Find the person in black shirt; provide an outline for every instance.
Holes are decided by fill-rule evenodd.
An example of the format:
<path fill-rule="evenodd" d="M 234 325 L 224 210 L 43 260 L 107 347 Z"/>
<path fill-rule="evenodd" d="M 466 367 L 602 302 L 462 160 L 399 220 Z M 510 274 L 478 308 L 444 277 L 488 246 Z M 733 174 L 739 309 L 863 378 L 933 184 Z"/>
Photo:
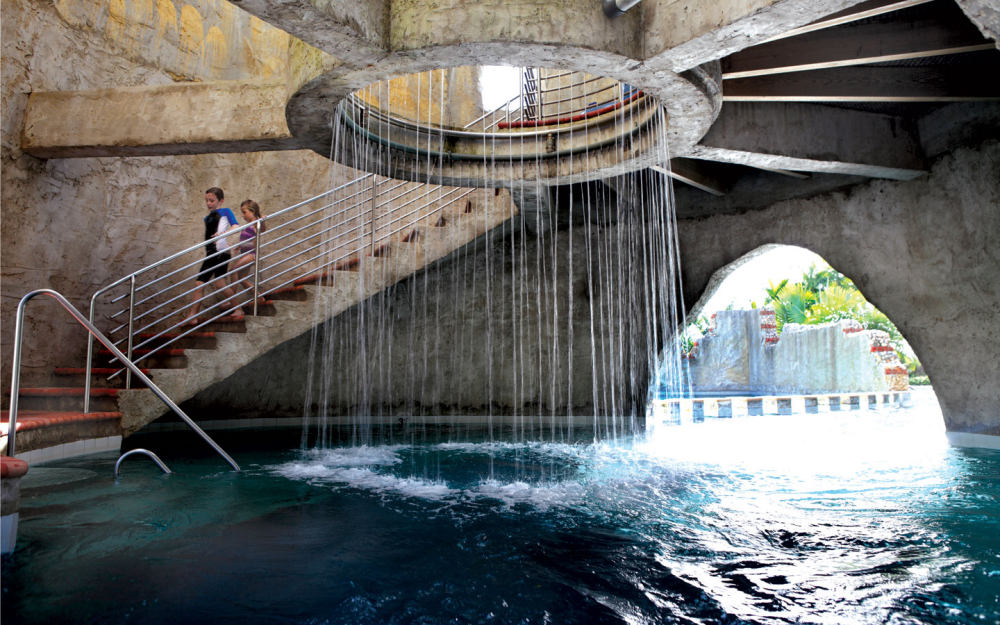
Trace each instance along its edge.
<path fill-rule="evenodd" d="M 185 326 L 191 326 L 199 324 L 198 314 L 203 304 L 205 284 L 212 283 L 216 290 L 221 291 L 221 296 L 226 299 L 232 298 L 235 292 L 227 283 L 225 277 L 230 259 L 228 236 L 212 241 L 216 237 L 239 225 L 230 209 L 220 206 L 225 195 L 221 188 L 213 187 L 205 191 L 205 203 L 209 213 L 204 217 L 206 258 L 203 262 L 196 280 L 196 288 L 192 294 L 192 302 Z M 235 318 L 242 319 L 243 311 L 238 307 L 232 312 Z"/>

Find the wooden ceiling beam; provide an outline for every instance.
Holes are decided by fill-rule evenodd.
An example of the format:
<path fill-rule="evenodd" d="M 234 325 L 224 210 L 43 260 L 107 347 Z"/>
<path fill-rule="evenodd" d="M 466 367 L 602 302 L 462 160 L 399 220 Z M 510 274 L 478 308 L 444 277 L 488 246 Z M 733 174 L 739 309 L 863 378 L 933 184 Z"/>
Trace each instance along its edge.
<path fill-rule="evenodd" d="M 996 44 L 985 38 L 957 7 L 951 5 L 932 11 L 925 11 L 908 21 L 874 20 L 848 24 L 761 44 L 736 53 L 723 60 L 723 78 L 727 80 L 856 65 L 994 49 Z"/>
<path fill-rule="evenodd" d="M 727 80 L 723 86 L 723 101 L 762 102 L 958 102 L 1000 100 L 1000 81 L 984 80 L 984 76 L 1000 76 L 1000 62 L 990 62 L 972 68 L 943 66 L 917 67 L 845 67 Z"/>
<path fill-rule="evenodd" d="M 908 180 L 924 173 L 925 166 L 915 125 L 901 118 L 835 107 L 800 103 L 754 103 L 735 102 L 725 104 L 715 123 L 699 144 L 683 155 L 690 158 L 744 165 L 751 167 L 805 172 L 845 174 L 889 179 Z"/>
<path fill-rule="evenodd" d="M 654 165 L 649 168 L 675 180 L 716 196 L 725 196 L 723 185 L 709 174 L 706 166 L 701 166 L 689 160 L 671 159 L 669 168 L 658 165 Z"/>
<path fill-rule="evenodd" d="M 810 174 L 789 170 L 777 168 L 753 165 L 749 165 L 753 168 L 772 173 L 801 180 L 806 180 L 812 177 Z"/>
<path fill-rule="evenodd" d="M 763 43 L 800 35 L 841 25 L 909 8 L 938 0 L 870 0 L 801 27 L 790 30 L 765 40 Z"/>

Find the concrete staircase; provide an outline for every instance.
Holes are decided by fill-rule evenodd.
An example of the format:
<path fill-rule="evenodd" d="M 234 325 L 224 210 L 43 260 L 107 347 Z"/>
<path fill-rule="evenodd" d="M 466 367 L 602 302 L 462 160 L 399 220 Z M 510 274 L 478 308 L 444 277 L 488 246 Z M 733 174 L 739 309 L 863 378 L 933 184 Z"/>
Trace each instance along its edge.
<path fill-rule="evenodd" d="M 507 192 L 481 195 L 485 200 L 464 202 L 446 207 L 373 250 L 363 251 L 338 263 L 330 270 L 304 275 L 290 285 L 267 292 L 255 315 L 251 306 L 244 306 L 245 318 L 222 317 L 176 341 L 140 362 L 141 369 L 178 405 L 205 388 L 227 378 L 267 351 L 310 330 L 318 322 L 317 309 L 335 316 L 468 243 L 511 218 L 518 211 Z M 148 388 L 125 388 L 123 373 L 109 381 L 107 377 L 115 371 L 108 350 L 96 350 L 91 389 L 91 413 L 82 413 L 85 369 L 74 367 L 59 367 L 53 373 L 54 386 L 20 389 L 16 447 L 16 454 L 67 445 L 81 453 L 97 449 L 95 442 L 131 435 L 169 410 Z M 5 409 L 0 416 L 0 450 L 5 454 L 9 415 Z M 157 337 L 162 343 L 176 338 L 177 333 Z"/>

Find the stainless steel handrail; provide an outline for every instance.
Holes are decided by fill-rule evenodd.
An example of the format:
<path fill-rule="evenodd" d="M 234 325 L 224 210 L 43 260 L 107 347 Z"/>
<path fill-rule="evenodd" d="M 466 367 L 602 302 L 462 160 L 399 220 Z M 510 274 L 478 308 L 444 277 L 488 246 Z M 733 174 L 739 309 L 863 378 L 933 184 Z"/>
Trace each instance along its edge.
<path fill-rule="evenodd" d="M 238 464 L 130 360 L 99 330 L 61 294 L 51 289 L 38 289 L 23 296 L 18 304 L 14 335 L 11 391 L 10 395 L 9 424 L 7 454 L 14 457 L 16 450 L 15 443 L 20 381 L 20 373 L 23 336 L 23 320 L 27 302 L 39 295 L 46 295 L 53 298 L 79 323 L 95 338 L 108 349 L 162 401 L 183 420 L 229 463 L 235 471 L 240 471 Z"/>
<path fill-rule="evenodd" d="M 607 80 L 607 77 L 590 75 L 585 72 L 571 71 L 545 76 L 532 76 L 532 81 L 543 82 L 574 75 L 578 75 L 583 79 L 563 85 L 540 87 L 528 93 L 524 90 L 525 79 L 520 81 L 519 92 L 502 104 L 483 114 L 460 128 L 456 128 L 433 124 L 424 124 L 417 120 L 389 116 L 378 107 L 370 105 L 354 94 L 349 95 L 348 102 L 365 113 L 382 121 L 413 130 L 442 132 L 449 136 L 480 136 L 495 128 L 499 122 L 512 120 L 497 120 L 496 115 L 502 112 L 509 118 L 512 113 L 510 107 L 515 101 L 519 101 L 516 111 L 523 118 L 524 100 L 530 95 L 540 98 L 545 94 L 580 88 L 591 83 Z M 575 100 L 580 100 L 608 91 L 617 90 L 619 95 L 596 103 L 598 107 L 612 103 L 620 99 L 625 91 L 623 82 L 615 82 L 599 88 L 588 90 L 583 93 L 554 100 L 546 99 L 543 105 L 550 106 Z M 551 133 L 555 129 L 549 128 L 543 133 L 514 132 L 513 129 L 504 129 L 503 134 L 509 134 L 521 137 Z M 584 112 L 592 108 L 589 103 L 582 107 L 558 112 L 562 116 Z M 493 120 L 478 131 L 468 129 L 489 118 Z M 522 77 L 526 76 L 525 71 L 532 68 L 522 68 Z M 541 103 L 533 103 L 537 107 L 541 113 Z"/>
<path fill-rule="evenodd" d="M 90 319 L 94 323 L 99 297 L 116 287 L 129 286 L 129 293 L 109 299 L 112 304 L 128 297 L 128 306 L 109 315 L 113 319 L 128 313 L 109 333 L 114 346 L 127 349 L 126 359 L 137 364 L 238 308 L 253 303 L 255 313 L 260 298 L 310 275 L 323 272 L 369 247 L 374 255 L 376 247 L 400 231 L 413 226 L 473 192 L 469 189 L 456 197 L 461 188 L 442 191 L 427 184 L 376 178 L 373 174 L 364 174 L 329 191 L 242 226 L 255 228 L 253 260 L 238 267 L 231 266 L 221 277 L 225 286 L 217 288 L 215 280 L 185 288 L 193 267 L 202 261 L 203 256 L 178 268 L 169 265 L 163 275 L 153 275 L 150 271 L 203 249 L 207 243 L 236 235 L 234 230 L 182 250 L 122 278 L 101 289 L 91 298 Z M 89 397 L 94 360 L 93 336 L 88 341 L 84 410 L 90 412 Z M 188 326 L 192 306 L 208 306 L 199 311 L 200 322 Z M 132 371 L 126 366 L 111 372 L 109 380 L 124 372 L 128 388 Z M 272 224 L 280 216 L 291 217 L 262 232 L 259 227 L 264 223 Z M 178 306 L 178 302 L 188 298 L 201 289 L 199 300 Z M 348 194 L 333 199 L 331 193 L 345 190 Z M 221 295 L 223 301 L 209 305 L 208 300 Z M 231 262 L 252 252 L 236 252 Z M 136 283 L 139 275 L 149 276 L 148 282 Z M 302 208 L 305 212 L 290 216 L 289 211 Z M 411 184 L 415 186 L 396 193 L 398 189 Z M 119 331 L 128 331 L 127 335 L 115 337 Z M 252 278 L 245 272 L 252 268 Z M 116 353 L 111 362 L 119 361 Z"/>
<path fill-rule="evenodd" d="M 206 244 L 215 242 L 227 236 L 231 236 L 231 233 L 226 233 L 179 251 L 121 278 L 97 290 L 91 297 L 89 316 L 89 322 L 93 325 L 96 320 L 96 309 L 98 300 L 104 293 L 154 269 L 192 252 L 204 248 Z M 287 207 L 268 216 L 272 220 L 299 208 L 312 203 L 374 176 L 374 174 L 366 173 L 354 179 L 315 196 Z M 93 335 L 88 335 L 85 382 L 84 412 L 89 412 L 91 379 L 90 378 L 93 367 Z M 200 262 L 195 261 L 186 266 L 160 278 L 165 278 Z"/>

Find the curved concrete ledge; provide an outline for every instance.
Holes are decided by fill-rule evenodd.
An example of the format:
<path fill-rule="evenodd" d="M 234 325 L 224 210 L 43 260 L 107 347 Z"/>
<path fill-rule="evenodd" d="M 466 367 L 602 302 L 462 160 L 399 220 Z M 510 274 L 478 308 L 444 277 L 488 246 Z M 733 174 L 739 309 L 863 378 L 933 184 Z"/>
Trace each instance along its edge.
<path fill-rule="evenodd" d="M 952 446 L 961 447 L 978 448 L 995 449 L 1000 450 L 1000 436 L 994 435 L 980 434 L 964 432 L 954 432 L 948 431 L 946 435 L 949 442 Z"/>
<path fill-rule="evenodd" d="M 14 550 L 19 516 L 20 479 L 28 472 L 28 463 L 21 459 L 3 456 L 0 459 L 0 553 L 7 554 Z"/>
<path fill-rule="evenodd" d="M 529 43 L 505 44 L 482 42 L 423 49 L 420 55 L 390 55 L 364 68 L 344 73 L 338 68 L 311 81 L 291 97 L 286 112 L 287 123 L 292 135 L 304 146 L 324 156 L 330 156 L 335 129 L 343 122 L 334 116 L 335 105 L 351 93 L 382 79 L 460 65 L 492 65 L 519 64 L 586 72 L 627 82 L 656 98 L 667 117 L 666 138 L 672 155 L 688 153 L 708 131 L 722 108 L 721 73 L 717 62 L 679 74 L 666 70 L 655 70 L 625 57 L 585 48 Z M 498 172 L 478 161 L 444 164 L 431 180 L 437 183 L 490 187 L 487 177 L 535 178 L 536 174 L 550 182 L 561 184 L 620 175 L 663 162 L 667 153 L 654 139 L 645 138 L 624 155 L 618 155 L 584 173 L 560 171 L 559 165 L 543 170 L 522 171 L 524 167 L 515 163 L 508 172 Z M 344 161 L 357 164 L 352 154 L 344 154 Z M 610 148 L 620 152 L 623 146 L 619 144 Z M 426 180 L 427 172 L 421 172 L 418 177 Z"/>

